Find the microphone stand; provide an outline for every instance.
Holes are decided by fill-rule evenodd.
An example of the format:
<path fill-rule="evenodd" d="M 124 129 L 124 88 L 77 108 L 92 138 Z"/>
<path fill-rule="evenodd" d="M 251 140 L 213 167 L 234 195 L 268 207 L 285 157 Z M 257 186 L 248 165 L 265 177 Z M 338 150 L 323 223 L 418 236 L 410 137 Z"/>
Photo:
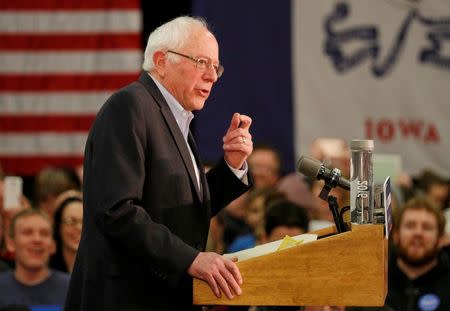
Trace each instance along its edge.
<path fill-rule="evenodd" d="M 329 181 L 325 181 L 325 184 L 320 193 L 319 196 L 321 199 L 327 201 L 330 209 L 332 213 L 335 225 L 338 233 L 341 233 L 349 230 L 343 220 L 343 213 L 350 208 L 348 206 L 344 207 L 339 213 L 339 206 L 337 200 L 337 198 L 328 194 L 335 185 L 335 179 L 333 178 Z"/>
<path fill-rule="evenodd" d="M 343 232 L 348 231 L 347 227 L 343 221 L 342 212 L 340 214 L 337 199 L 336 197 L 330 195 L 329 197 L 328 195 L 328 201 L 329 207 L 333 215 L 333 217 L 337 230 L 338 234 Z"/>

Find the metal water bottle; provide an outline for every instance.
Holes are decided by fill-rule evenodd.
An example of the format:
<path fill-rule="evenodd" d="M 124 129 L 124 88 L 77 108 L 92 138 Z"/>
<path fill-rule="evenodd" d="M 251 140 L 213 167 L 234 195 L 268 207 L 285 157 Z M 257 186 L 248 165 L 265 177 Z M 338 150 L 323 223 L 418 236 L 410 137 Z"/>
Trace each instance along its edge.
<path fill-rule="evenodd" d="M 353 139 L 350 144 L 351 154 L 350 186 L 351 200 L 351 222 L 353 223 L 362 224 L 373 223 L 373 211 L 374 207 L 373 186 L 373 156 L 374 144 L 373 140 L 361 140 Z"/>

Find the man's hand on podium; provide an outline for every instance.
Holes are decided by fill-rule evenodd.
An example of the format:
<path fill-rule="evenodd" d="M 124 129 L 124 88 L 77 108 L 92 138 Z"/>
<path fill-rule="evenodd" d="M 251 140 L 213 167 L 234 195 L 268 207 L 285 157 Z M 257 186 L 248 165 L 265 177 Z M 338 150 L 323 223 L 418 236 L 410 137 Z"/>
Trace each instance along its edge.
<path fill-rule="evenodd" d="M 228 259 L 216 253 L 210 252 L 200 252 L 187 271 L 192 277 L 200 279 L 206 282 L 212 290 L 216 297 L 220 298 L 222 291 L 230 299 L 234 298 L 234 295 L 241 295 L 241 290 L 240 286 L 242 283 L 242 277 L 236 264 L 237 258 Z"/>

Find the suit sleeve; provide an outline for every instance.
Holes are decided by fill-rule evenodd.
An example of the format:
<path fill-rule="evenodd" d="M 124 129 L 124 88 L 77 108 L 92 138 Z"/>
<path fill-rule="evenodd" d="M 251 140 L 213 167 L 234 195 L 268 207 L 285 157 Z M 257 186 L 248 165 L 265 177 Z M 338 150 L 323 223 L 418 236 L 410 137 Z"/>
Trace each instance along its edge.
<path fill-rule="evenodd" d="M 151 171 L 146 166 L 146 157 L 150 151 L 158 146 L 147 146 L 146 132 L 147 128 L 142 108 L 139 104 L 139 99 L 131 92 L 122 91 L 112 97 L 99 114 L 87 145 L 90 155 L 85 166 L 85 197 L 92 206 L 88 206 L 89 217 L 94 217 L 96 225 L 111 242 L 119 248 L 121 252 L 137 258 L 139 263 L 146 262 L 154 276 L 171 284 L 175 284 L 185 272 L 199 252 L 185 243 L 164 225 L 154 222 L 142 206 L 143 191 L 146 172 Z"/>
<path fill-rule="evenodd" d="M 248 172 L 248 177 L 249 185 L 244 184 L 230 169 L 223 158 L 222 158 L 215 167 L 209 170 L 206 174 L 211 198 L 211 208 L 212 216 L 216 215 L 220 210 L 232 201 L 247 191 L 252 185 L 252 180 Z"/>

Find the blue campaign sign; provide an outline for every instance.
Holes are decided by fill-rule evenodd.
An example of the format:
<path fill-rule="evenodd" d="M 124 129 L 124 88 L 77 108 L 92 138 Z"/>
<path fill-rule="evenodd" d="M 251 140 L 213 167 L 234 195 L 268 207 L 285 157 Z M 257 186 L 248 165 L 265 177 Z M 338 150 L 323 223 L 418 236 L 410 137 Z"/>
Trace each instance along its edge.
<path fill-rule="evenodd" d="M 421 311 L 432 311 L 437 310 L 440 304 L 440 297 L 434 294 L 427 294 L 422 296 L 418 299 L 418 305 Z"/>

